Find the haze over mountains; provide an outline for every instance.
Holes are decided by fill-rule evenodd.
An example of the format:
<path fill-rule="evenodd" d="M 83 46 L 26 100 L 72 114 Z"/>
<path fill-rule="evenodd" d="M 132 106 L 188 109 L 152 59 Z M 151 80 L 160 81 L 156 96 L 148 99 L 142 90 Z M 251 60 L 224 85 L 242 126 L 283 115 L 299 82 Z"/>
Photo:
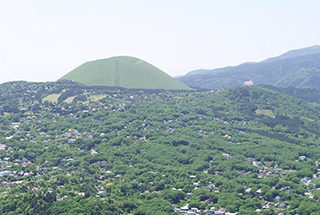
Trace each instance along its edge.
<path fill-rule="evenodd" d="M 245 63 L 237 66 L 221 68 L 211 70 L 201 69 L 192 71 L 181 77 L 177 77 L 177 79 L 188 86 L 197 88 L 218 89 L 244 85 L 244 82 L 251 84 L 251 80 L 254 85 L 261 84 L 267 84 L 279 87 L 313 87 L 320 88 L 320 46 L 319 45 L 296 50 L 292 50 L 277 57 L 269 58 L 263 61 L 256 63 Z"/>
<path fill-rule="evenodd" d="M 59 79 L 60 80 L 71 80 L 90 86 L 109 86 L 129 88 L 159 89 L 187 90 L 192 89 L 185 85 L 154 66 L 140 59 L 126 56 L 119 56 L 110 58 L 87 62 L 79 66 Z"/>

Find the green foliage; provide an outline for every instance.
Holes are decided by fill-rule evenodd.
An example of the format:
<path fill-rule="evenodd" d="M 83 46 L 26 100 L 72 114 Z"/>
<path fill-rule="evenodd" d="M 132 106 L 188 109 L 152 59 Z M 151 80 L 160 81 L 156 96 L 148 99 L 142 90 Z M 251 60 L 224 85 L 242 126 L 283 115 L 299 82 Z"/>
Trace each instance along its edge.
<path fill-rule="evenodd" d="M 64 81 L 55 83 L 34 83 L 16 82 L 0 85 L 1 95 L 0 106 L 8 109 L 0 117 L 0 143 L 5 144 L 6 152 L 0 152 L 1 169 L 12 171 L 12 175 L 1 177 L 0 198 L 0 214 L 177 214 L 172 205 L 179 208 L 189 203 L 189 208 L 195 207 L 202 210 L 224 207 L 228 212 L 238 212 L 242 214 L 253 214 L 267 204 L 271 206 L 277 196 L 281 197 L 279 204 L 270 207 L 270 211 L 264 210 L 264 214 L 273 214 L 280 211 L 290 214 L 313 214 L 319 206 L 319 196 L 318 163 L 320 155 L 319 141 L 316 137 L 319 131 L 320 110 L 301 100 L 270 90 L 258 87 L 240 87 L 219 91 L 193 91 L 135 90 L 116 88 L 81 86 L 73 82 Z M 59 103 L 45 102 L 41 103 L 41 99 L 53 93 L 62 94 Z M 93 96 L 103 98 L 97 101 L 88 99 L 84 103 L 80 99 L 68 104 L 64 103 L 66 98 L 76 98 L 82 96 L 89 98 Z M 257 114 L 256 109 L 272 111 L 275 117 Z M 309 198 L 306 193 L 310 193 L 314 198 Z M 286 208 L 280 208 L 281 203 L 285 204 Z"/>

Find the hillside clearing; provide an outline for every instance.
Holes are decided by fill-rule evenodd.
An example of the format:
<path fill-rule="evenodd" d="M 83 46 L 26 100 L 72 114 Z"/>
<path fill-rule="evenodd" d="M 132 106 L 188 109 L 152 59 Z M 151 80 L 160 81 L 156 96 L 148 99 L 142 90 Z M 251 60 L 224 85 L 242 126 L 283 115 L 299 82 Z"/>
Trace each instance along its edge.
<path fill-rule="evenodd" d="M 58 101 L 58 99 L 61 94 L 62 93 L 58 94 L 51 94 L 42 99 L 42 102 L 46 102 L 45 101 L 57 103 Z"/>
<path fill-rule="evenodd" d="M 258 109 L 255 111 L 257 115 L 263 115 L 268 116 L 272 118 L 275 118 L 276 117 L 272 111 L 273 110 L 262 109 Z"/>

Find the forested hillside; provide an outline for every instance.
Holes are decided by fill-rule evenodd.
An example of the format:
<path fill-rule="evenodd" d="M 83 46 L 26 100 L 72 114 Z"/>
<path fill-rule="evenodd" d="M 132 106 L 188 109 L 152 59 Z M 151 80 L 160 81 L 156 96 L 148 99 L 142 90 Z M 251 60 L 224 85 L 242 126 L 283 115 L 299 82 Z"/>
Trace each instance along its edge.
<path fill-rule="evenodd" d="M 277 87 L 292 87 L 301 88 L 305 87 L 314 88 L 320 88 L 320 45 L 291 51 L 277 57 L 267 59 L 257 63 L 244 63 L 240 65 L 210 70 L 197 70 L 190 72 L 186 75 L 178 78 L 181 82 L 191 87 L 211 89 L 220 89 L 237 86 L 242 86 L 246 81 L 250 81 L 251 84 L 258 85 L 262 84 L 269 85 L 273 85 Z"/>
<path fill-rule="evenodd" d="M 316 88 L 304 88 L 286 87 L 282 88 L 273 86 L 271 85 L 261 85 L 261 87 L 276 91 L 282 93 L 301 99 L 307 102 L 316 103 L 320 104 L 320 90 Z"/>
<path fill-rule="evenodd" d="M 188 211 L 197 214 L 210 214 L 226 212 L 244 214 L 317 214 L 320 207 L 320 173 L 318 169 L 320 154 L 320 109 L 302 100 L 268 89 L 257 87 L 237 87 L 219 91 L 210 90 L 189 91 L 138 90 L 109 87 L 89 87 L 68 81 L 43 83 L 13 82 L 0 84 L 0 155 L 1 161 L 0 214 L 180 214 Z"/>

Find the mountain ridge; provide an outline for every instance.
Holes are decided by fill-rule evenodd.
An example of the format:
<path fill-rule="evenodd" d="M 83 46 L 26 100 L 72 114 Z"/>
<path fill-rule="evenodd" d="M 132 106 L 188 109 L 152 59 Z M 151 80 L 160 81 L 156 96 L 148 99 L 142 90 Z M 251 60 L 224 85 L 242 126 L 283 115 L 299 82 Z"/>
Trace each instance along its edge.
<path fill-rule="evenodd" d="M 265 60 L 259 62 L 270 62 L 283 59 L 291 58 L 308 55 L 315 54 L 319 54 L 320 52 L 320 45 L 315 45 L 313 46 L 300 49 L 297 49 L 291 50 L 280 55 L 275 57 L 268 58 Z"/>
<path fill-rule="evenodd" d="M 296 87 L 315 87 L 319 88 L 320 78 L 320 46 L 313 46 L 304 49 L 294 50 L 287 52 L 284 54 L 277 57 L 269 58 L 263 61 L 255 63 L 244 63 L 237 66 L 232 66 L 210 70 L 196 70 L 186 74 L 186 75 L 177 79 L 188 86 L 212 89 L 220 89 L 235 86 L 241 86 L 246 81 L 252 80 L 254 84 L 269 84 L 280 87 L 285 87 L 289 86 Z"/>

